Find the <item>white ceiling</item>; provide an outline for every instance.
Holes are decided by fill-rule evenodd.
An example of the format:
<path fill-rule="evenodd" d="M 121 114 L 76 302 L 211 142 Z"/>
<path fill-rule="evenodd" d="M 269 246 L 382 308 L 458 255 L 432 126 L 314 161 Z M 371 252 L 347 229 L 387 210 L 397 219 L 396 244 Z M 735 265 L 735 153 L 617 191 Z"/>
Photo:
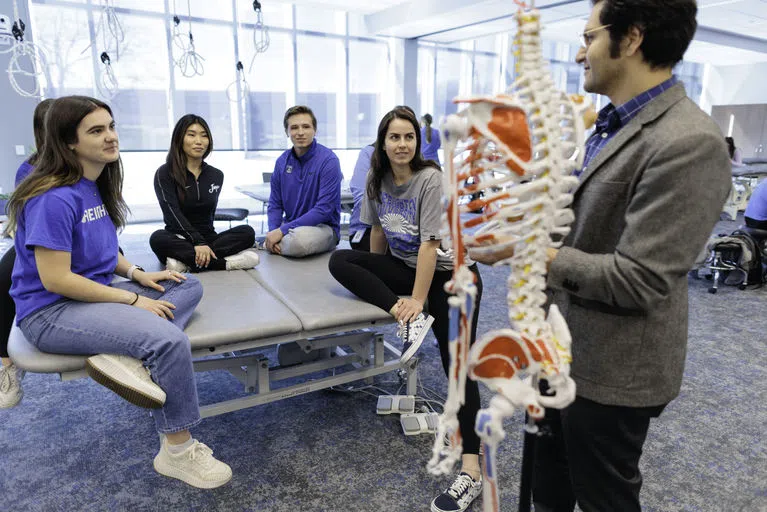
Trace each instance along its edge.
<path fill-rule="evenodd" d="M 513 16 L 518 7 L 510 0 L 293 0 L 291 3 L 308 4 L 363 14 L 369 30 L 374 34 L 407 38 L 420 38 L 430 42 L 451 43 L 498 33 L 513 31 L 515 27 Z M 698 15 L 699 31 L 686 56 L 687 60 L 722 65 L 732 65 L 767 61 L 767 0 L 698 0 L 699 11 Z M 542 12 L 546 38 L 576 43 L 578 34 L 582 30 L 591 8 L 589 0 L 537 0 L 536 5 Z"/>

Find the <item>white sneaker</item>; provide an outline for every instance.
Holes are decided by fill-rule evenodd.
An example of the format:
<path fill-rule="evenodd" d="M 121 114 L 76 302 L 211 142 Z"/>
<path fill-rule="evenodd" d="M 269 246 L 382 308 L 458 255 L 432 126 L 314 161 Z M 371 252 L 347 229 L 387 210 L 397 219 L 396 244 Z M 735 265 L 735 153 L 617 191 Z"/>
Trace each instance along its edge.
<path fill-rule="evenodd" d="M 406 323 L 400 323 L 397 335 L 403 342 L 403 347 L 401 355 L 401 363 L 406 363 L 419 349 L 434 319 L 431 315 L 427 316 L 420 312 L 415 320 Z"/>
<path fill-rule="evenodd" d="M 462 472 L 445 492 L 436 497 L 431 503 L 431 512 L 462 512 L 466 510 L 477 497 L 481 494 L 482 488 L 482 480 L 473 480 L 471 476 Z"/>
<path fill-rule="evenodd" d="M 12 364 L 9 366 L 0 366 L 0 408 L 10 408 L 15 406 L 20 402 L 23 397 L 23 390 L 21 386 L 21 381 L 24 375 L 24 371 Z"/>
<path fill-rule="evenodd" d="M 259 263 L 260 258 L 255 248 L 249 248 L 238 253 L 224 258 L 226 261 L 226 270 L 241 270 L 254 268 Z"/>
<path fill-rule="evenodd" d="M 89 376 L 99 383 L 110 389 L 134 405 L 145 408 L 161 408 L 166 400 L 166 393 L 151 379 L 149 371 L 140 360 L 128 356 L 109 354 L 100 354 L 88 358 L 86 369 Z"/>
<path fill-rule="evenodd" d="M 168 442 L 166 436 L 162 436 L 161 447 L 153 462 L 154 469 L 162 475 L 178 479 L 192 486 L 205 489 L 212 489 L 224 485 L 232 479 L 232 470 L 228 465 L 214 458 L 212 450 L 204 444 L 195 439 L 190 447 L 178 454 L 171 453 L 168 447 Z"/>
<path fill-rule="evenodd" d="M 181 273 L 185 273 L 189 272 L 189 267 L 185 264 L 173 258 L 168 257 L 166 260 L 166 269 L 174 271 Z"/>

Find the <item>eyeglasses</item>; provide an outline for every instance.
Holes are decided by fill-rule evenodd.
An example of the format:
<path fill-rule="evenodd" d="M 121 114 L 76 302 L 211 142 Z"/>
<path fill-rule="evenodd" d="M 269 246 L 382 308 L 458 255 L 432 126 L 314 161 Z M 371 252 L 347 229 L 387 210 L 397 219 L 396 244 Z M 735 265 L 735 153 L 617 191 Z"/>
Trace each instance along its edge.
<path fill-rule="evenodd" d="M 579 39 L 581 44 L 583 48 L 588 48 L 593 41 L 594 37 L 593 33 L 610 27 L 612 24 L 607 24 L 585 31 L 579 35 Z"/>

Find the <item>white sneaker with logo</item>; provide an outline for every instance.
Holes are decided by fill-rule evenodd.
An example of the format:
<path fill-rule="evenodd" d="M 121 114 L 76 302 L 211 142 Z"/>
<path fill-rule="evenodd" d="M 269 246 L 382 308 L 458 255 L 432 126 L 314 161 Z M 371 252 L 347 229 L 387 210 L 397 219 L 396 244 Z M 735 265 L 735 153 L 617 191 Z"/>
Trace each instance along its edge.
<path fill-rule="evenodd" d="M 419 349 L 435 318 L 430 315 L 426 317 L 423 313 L 419 313 L 415 320 L 406 323 L 400 322 L 397 336 L 403 341 L 403 347 L 401 357 L 401 363 L 406 363 Z"/>
<path fill-rule="evenodd" d="M 23 390 L 21 386 L 21 381 L 24 375 L 24 371 L 12 364 L 9 366 L 0 366 L 0 408 L 10 408 L 15 406 L 20 402 L 23 397 Z"/>
<path fill-rule="evenodd" d="M 166 269 L 168 270 L 175 271 L 181 273 L 185 273 L 189 272 L 189 267 L 185 264 L 173 258 L 168 257 L 166 260 Z"/>
<path fill-rule="evenodd" d="M 161 408 L 166 400 L 166 394 L 157 384 L 152 381 L 149 371 L 140 360 L 127 356 L 111 354 L 100 354 L 87 359 L 86 370 L 90 377 L 100 384 L 110 389 L 126 400 L 140 407 L 149 408 Z"/>
<path fill-rule="evenodd" d="M 178 479 L 194 487 L 206 489 L 211 489 L 219 487 L 230 481 L 232 477 L 232 470 L 228 465 L 214 458 L 212 450 L 204 444 L 195 439 L 190 447 L 178 454 L 171 453 L 168 447 L 168 442 L 166 436 L 162 436 L 161 447 L 153 462 L 154 469 L 162 475 Z"/>
<path fill-rule="evenodd" d="M 226 263 L 226 270 L 241 270 L 254 268 L 259 263 L 260 259 L 256 248 L 250 248 L 233 255 L 225 257 Z"/>
<path fill-rule="evenodd" d="M 431 512 L 464 512 L 471 504 L 482 492 L 482 479 L 475 480 L 466 473 L 461 472 L 452 484 L 446 491 L 435 498 L 431 503 Z"/>

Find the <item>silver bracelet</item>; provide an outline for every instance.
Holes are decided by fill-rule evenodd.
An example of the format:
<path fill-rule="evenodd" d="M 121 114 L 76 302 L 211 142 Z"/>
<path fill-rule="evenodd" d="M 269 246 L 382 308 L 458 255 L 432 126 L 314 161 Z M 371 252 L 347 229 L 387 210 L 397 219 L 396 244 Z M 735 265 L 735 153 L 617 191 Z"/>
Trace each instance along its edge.
<path fill-rule="evenodd" d="M 131 265 L 127 271 L 126 275 L 129 280 L 133 280 L 133 275 L 134 271 L 139 270 L 144 271 L 144 269 L 143 268 L 139 266 L 134 264 L 135 265 Z"/>

